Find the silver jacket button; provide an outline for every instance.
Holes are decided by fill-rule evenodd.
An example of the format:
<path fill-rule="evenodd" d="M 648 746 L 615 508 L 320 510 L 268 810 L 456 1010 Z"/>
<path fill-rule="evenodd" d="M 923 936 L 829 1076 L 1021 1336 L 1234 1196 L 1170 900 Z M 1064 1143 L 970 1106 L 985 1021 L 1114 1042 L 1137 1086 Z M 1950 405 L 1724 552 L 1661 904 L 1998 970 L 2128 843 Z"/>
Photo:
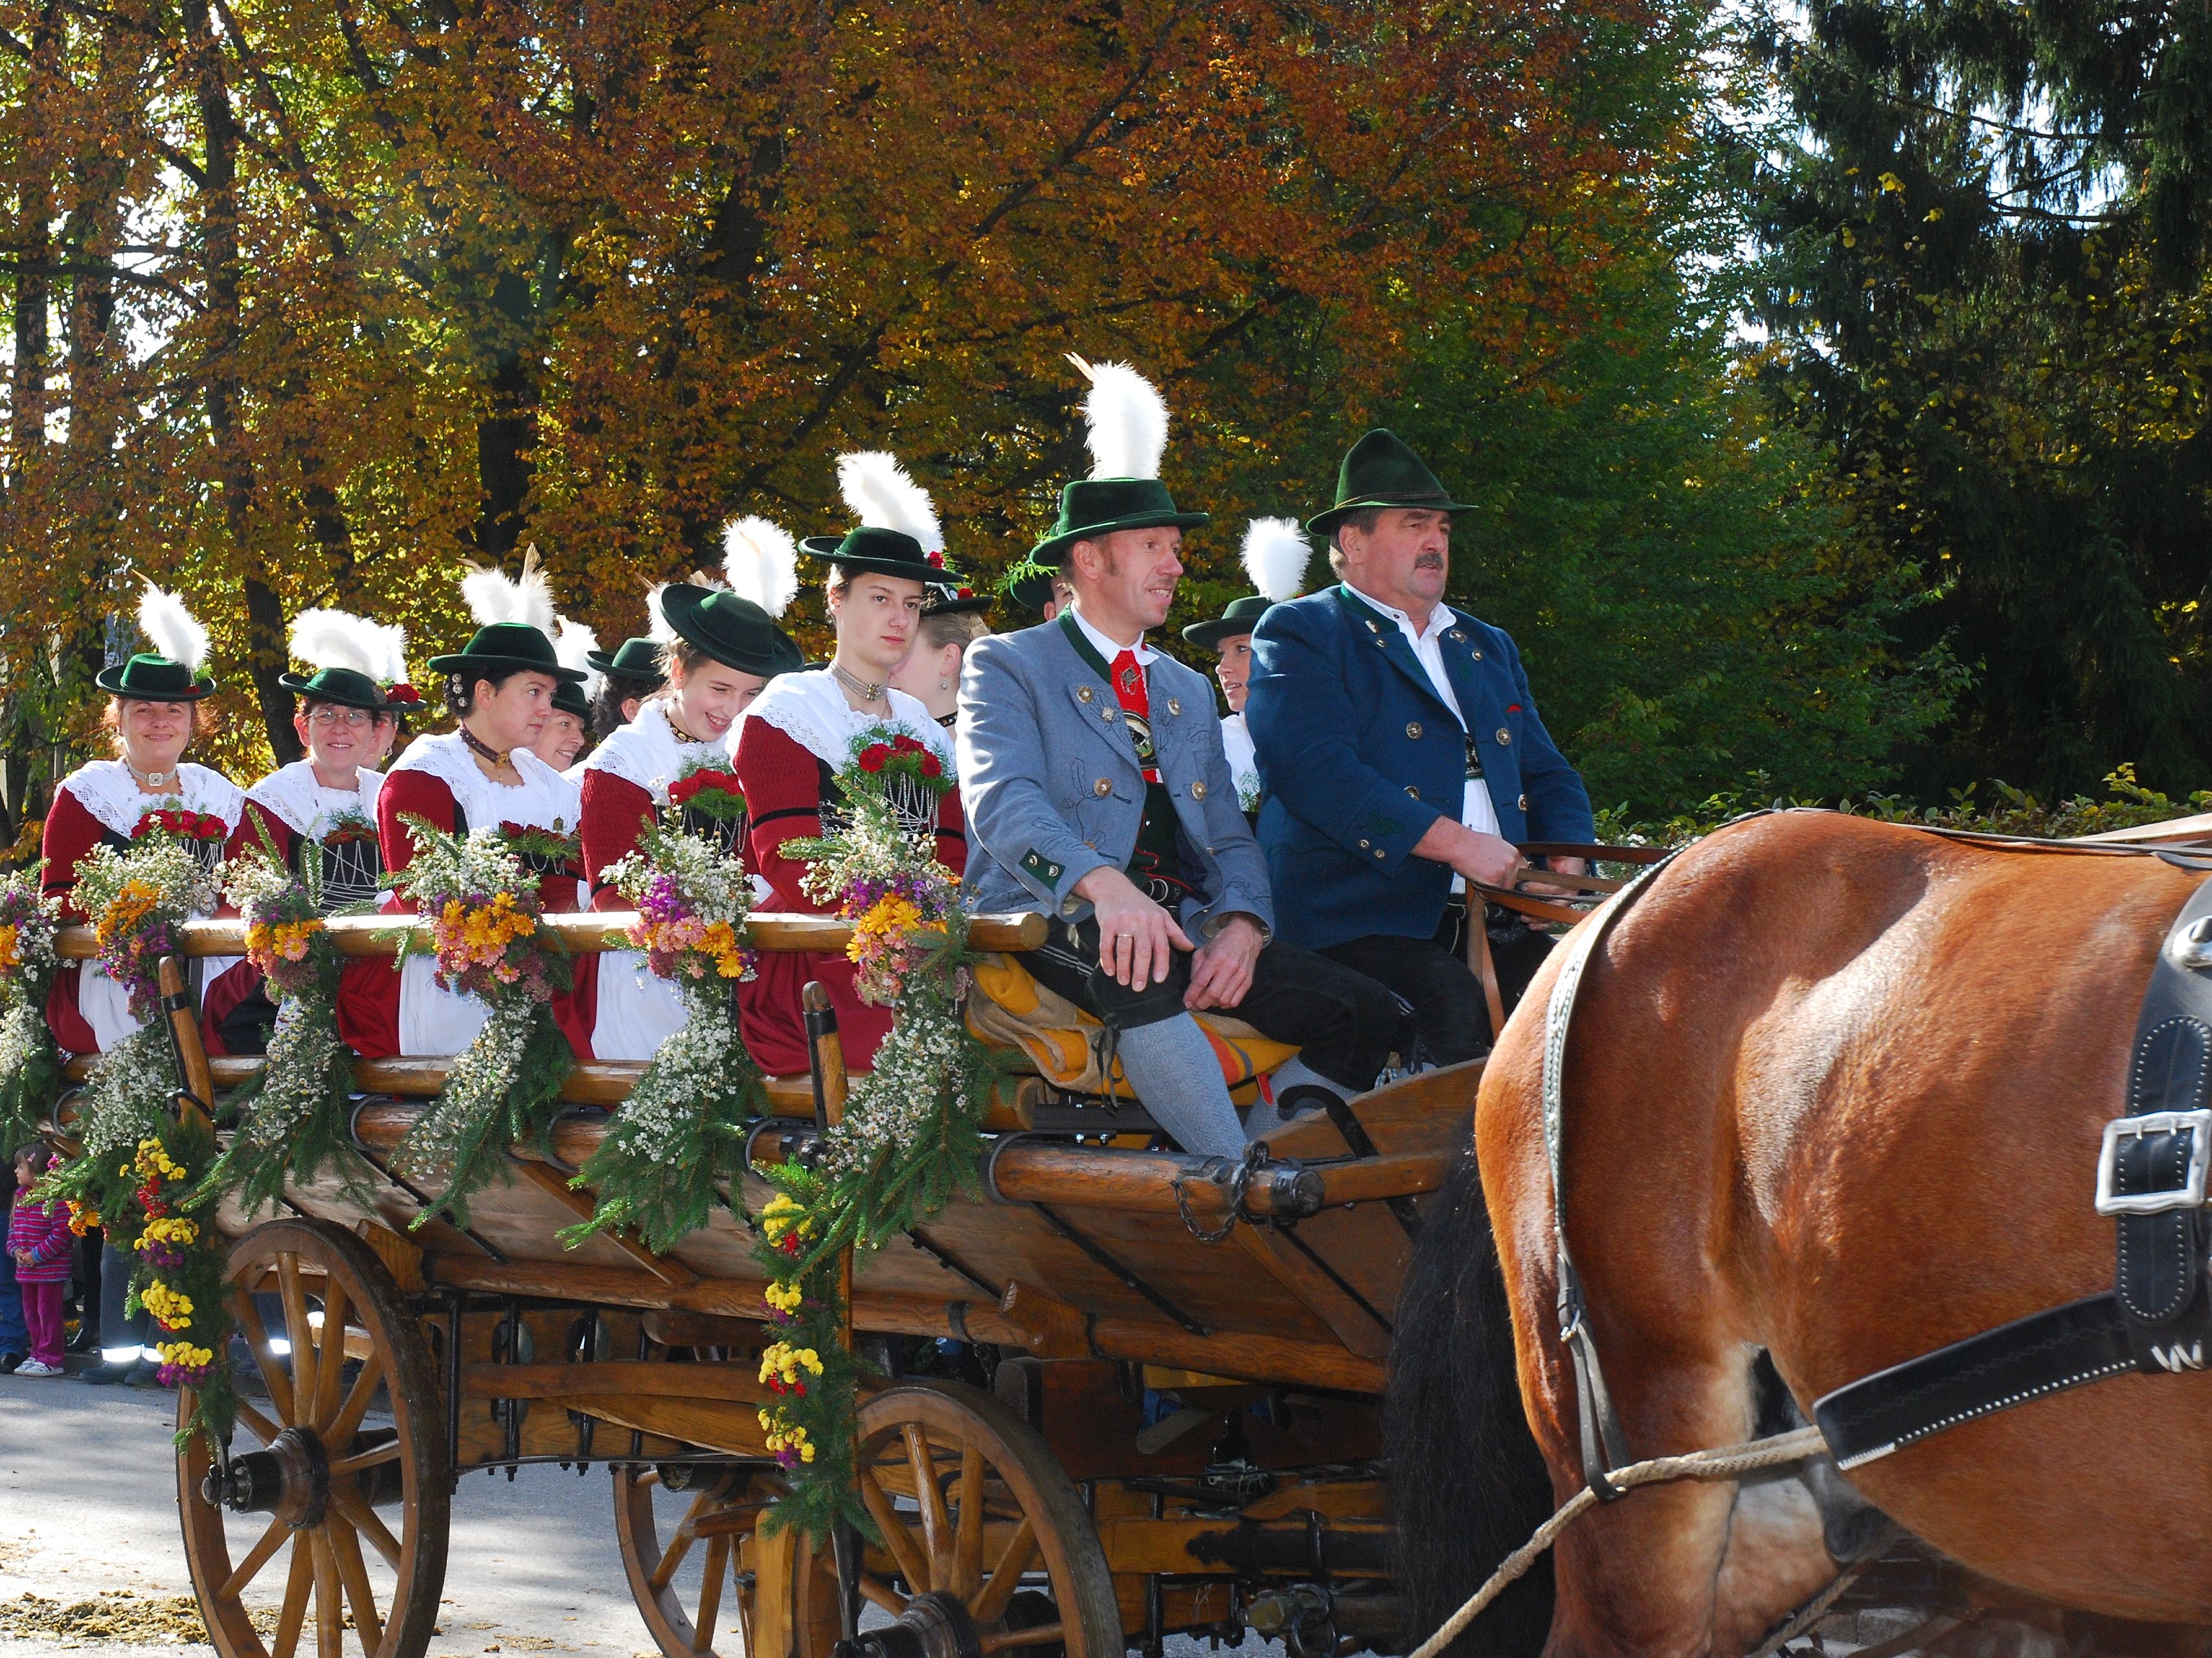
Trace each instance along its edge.
<path fill-rule="evenodd" d="M 1206 784 L 1201 780 L 1193 782 L 1190 786 L 1190 796 L 1195 800 L 1204 800 L 1208 792 Z"/>
<path fill-rule="evenodd" d="M 1170 697 L 1168 701 L 1168 709 L 1170 715 L 1179 715 L 1181 711 L 1179 699 Z"/>
<path fill-rule="evenodd" d="M 1424 728 L 1419 721 L 1413 721 L 1407 724 L 1405 729 L 1407 738 L 1418 740 L 1422 737 Z"/>
<path fill-rule="evenodd" d="M 1496 739 L 1500 745 L 1510 745 L 1512 739 L 1510 729 L 1504 727 L 1499 727 L 1496 734 Z"/>
<path fill-rule="evenodd" d="M 1110 781 L 1102 776 L 1094 782 L 1094 795 L 1103 798 L 1111 793 Z"/>
<path fill-rule="evenodd" d="M 1076 693 L 1079 701 L 1090 703 L 1094 698 L 1094 689 L 1091 685 L 1078 686 Z"/>

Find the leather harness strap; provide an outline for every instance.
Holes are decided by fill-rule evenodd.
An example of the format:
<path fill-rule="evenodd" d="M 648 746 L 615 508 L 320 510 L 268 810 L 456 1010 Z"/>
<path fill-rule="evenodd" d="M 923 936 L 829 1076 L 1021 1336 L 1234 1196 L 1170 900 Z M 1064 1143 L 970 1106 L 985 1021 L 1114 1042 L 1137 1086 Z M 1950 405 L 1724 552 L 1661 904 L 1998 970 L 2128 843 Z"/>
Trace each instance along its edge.
<path fill-rule="evenodd" d="M 2118 1219 L 2114 1290 L 2029 1315 L 1858 1380 L 1817 1400 L 1813 1414 L 1841 1468 L 1850 1469 L 1965 1422 L 2133 1370 L 2154 1375 L 2205 1368 L 2212 1327 L 2212 1284 L 2207 1284 L 2207 1174 L 2212 1168 L 2212 880 L 2197 887 L 2165 936 L 2138 1017 L 2125 1096 L 2126 1113 L 2106 1125 L 2098 1171 L 2096 1209 Z"/>

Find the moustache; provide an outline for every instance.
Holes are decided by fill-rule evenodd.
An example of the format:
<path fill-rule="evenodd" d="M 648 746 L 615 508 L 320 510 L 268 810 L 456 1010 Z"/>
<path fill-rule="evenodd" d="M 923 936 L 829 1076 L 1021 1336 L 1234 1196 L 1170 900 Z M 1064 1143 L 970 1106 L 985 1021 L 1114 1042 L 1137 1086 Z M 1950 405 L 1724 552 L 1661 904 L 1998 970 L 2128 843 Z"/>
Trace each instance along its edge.
<path fill-rule="evenodd" d="M 1443 568 L 1444 561 L 1441 555 L 1431 553 L 1418 555 L 1415 562 L 1415 568 L 1431 568 L 1440 569 Z"/>

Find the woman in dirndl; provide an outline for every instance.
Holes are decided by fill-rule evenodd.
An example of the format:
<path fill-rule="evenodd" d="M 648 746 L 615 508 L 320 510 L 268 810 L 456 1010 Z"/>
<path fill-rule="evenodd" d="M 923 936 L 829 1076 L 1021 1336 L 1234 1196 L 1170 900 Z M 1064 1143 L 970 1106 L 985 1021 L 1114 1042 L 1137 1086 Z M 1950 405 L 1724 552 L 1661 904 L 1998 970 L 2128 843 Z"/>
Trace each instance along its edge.
<path fill-rule="evenodd" d="M 841 458 L 840 489 L 860 525 L 842 537 L 811 537 L 800 547 L 828 564 L 827 601 L 837 646 L 827 668 L 781 675 L 755 701 L 738 732 L 735 766 L 749 811 L 752 866 L 771 888 L 772 910 L 821 914 L 829 908 L 805 893 L 801 884 L 808 865 L 785 848 L 833 828 L 843 799 L 835 775 L 852 762 L 856 738 L 888 726 L 929 745 L 950 776 L 956 762 L 951 740 L 922 703 L 889 683 L 915 644 L 927 586 L 948 580 L 935 514 L 927 498 L 889 455 L 876 453 Z M 809 980 L 822 982 L 836 1009 L 846 1063 L 855 1070 L 867 1068 L 892 1019 L 892 1010 L 861 1002 L 854 987 L 854 967 L 842 954 L 762 953 L 755 979 L 740 988 L 741 1025 L 747 1047 L 765 1073 L 797 1075 L 809 1067 L 800 994 Z M 957 788 L 934 800 L 917 788 L 908 829 L 933 844 L 937 859 L 957 876 L 964 871 L 967 847 Z"/>

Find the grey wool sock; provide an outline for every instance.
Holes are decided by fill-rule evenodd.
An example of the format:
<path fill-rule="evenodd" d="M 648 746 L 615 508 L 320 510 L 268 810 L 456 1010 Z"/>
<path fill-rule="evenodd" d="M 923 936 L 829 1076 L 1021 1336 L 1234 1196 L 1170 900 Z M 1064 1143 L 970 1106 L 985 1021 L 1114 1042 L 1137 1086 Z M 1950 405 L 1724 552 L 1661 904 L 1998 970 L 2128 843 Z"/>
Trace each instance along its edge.
<path fill-rule="evenodd" d="M 1364 1090 L 1347 1090 L 1344 1085 L 1322 1075 L 1304 1063 L 1299 1057 L 1294 1056 L 1269 1073 L 1270 1090 L 1273 1098 L 1279 1102 L 1291 1090 L 1303 1086 L 1319 1088 L 1340 1098 L 1348 1098 L 1352 1093 Z"/>
<path fill-rule="evenodd" d="M 1123 1030 L 1119 1035 L 1118 1054 L 1131 1088 L 1152 1117 L 1190 1154 L 1240 1157 L 1247 1139 L 1210 1043 L 1192 1016 L 1183 1012 L 1164 1021 Z"/>

